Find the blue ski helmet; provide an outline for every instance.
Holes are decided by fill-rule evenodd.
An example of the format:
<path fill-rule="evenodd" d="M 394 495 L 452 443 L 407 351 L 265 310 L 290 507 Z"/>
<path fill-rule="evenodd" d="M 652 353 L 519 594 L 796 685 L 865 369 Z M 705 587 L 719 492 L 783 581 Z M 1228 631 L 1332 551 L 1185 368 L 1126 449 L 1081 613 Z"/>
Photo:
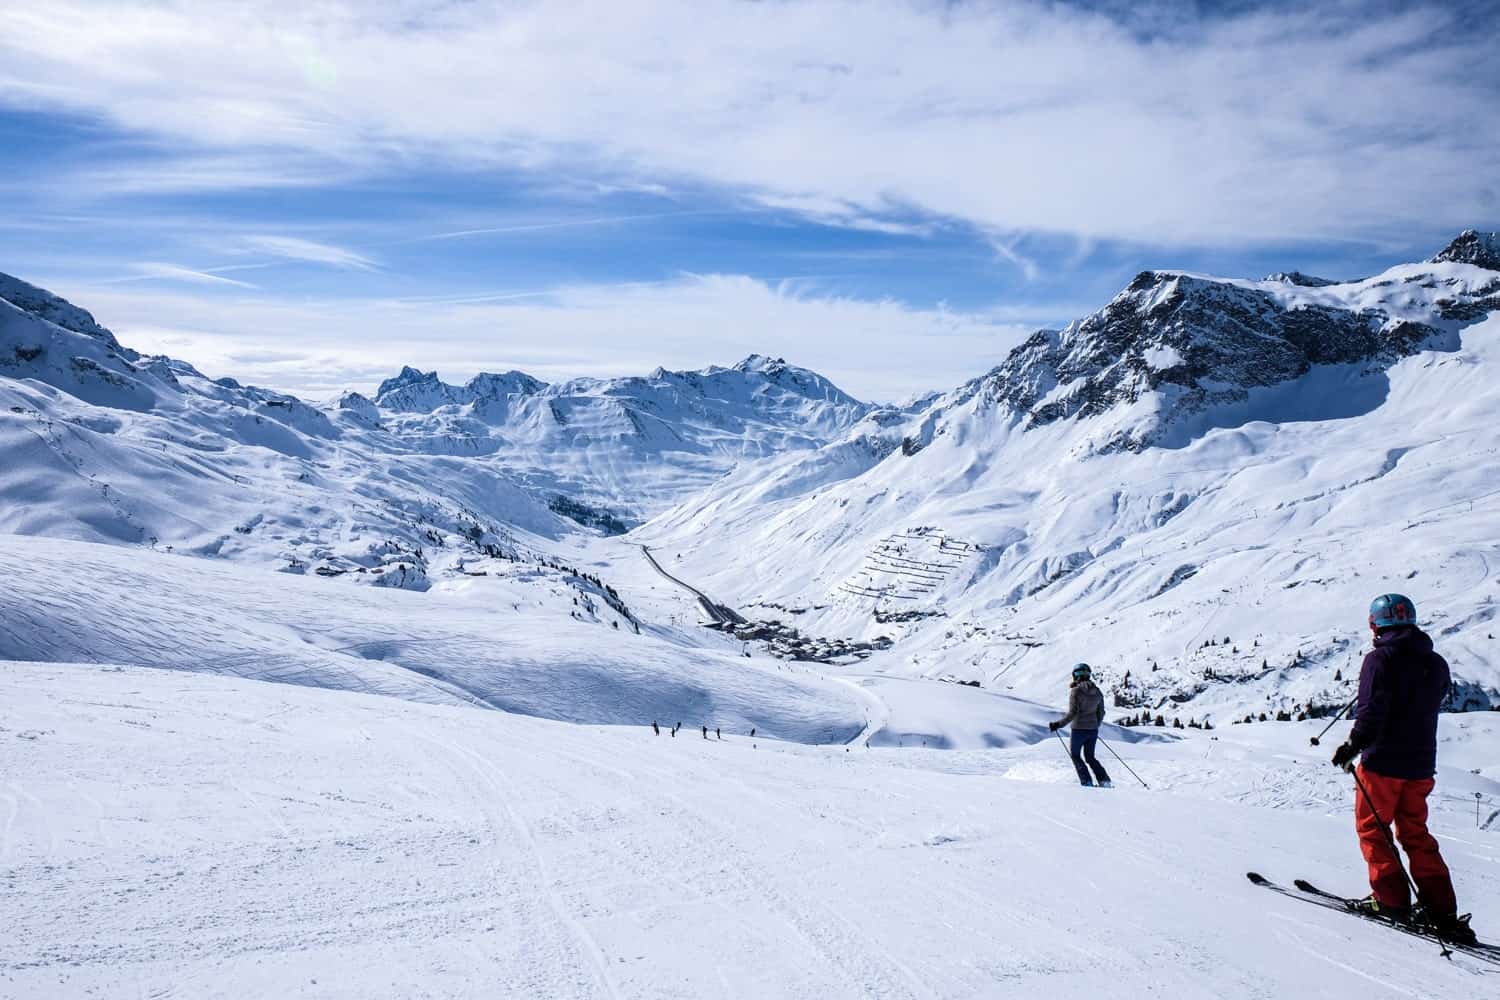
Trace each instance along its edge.
<path fill-rule="evenodd" d="M 1376 629 L 1396 626 L 1413 625 L 1417 624 L 1417 614 L 1414 602 L 1400 594 L 1386 594 L 1378 597 L 1372 602 L 1369 611 L 1369 624 Z"/>
<path fill-rule="evenodd" d="M 1090 678 L 1091 676 L 1091 669 L 1087 663 L 1079 663 L 1074 666 L 1072 670 L 1072 676 L 1075 681 Z"/>

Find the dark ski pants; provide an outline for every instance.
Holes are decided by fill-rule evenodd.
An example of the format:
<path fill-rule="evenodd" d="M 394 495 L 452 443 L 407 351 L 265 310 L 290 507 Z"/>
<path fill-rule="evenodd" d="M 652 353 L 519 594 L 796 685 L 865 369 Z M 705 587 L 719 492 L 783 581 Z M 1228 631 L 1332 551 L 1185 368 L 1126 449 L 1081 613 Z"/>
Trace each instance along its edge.
<path fill-rule="evenodd" d="M 1093 785 L 1096 779 L 1099 783 L 1110 782 L 1109 776 L 1095 756 L 1095 749 L 1098 737 L 1098 730 L 1082 730 L 1074 728 L 1071 732 L 1070 754 L 1082 785 Z M 1093 773 L 1091 778 L 1090 769 Z"/>
<path fill-rule="evenodd" d="M 1396 838 L 1408 856 L 1412 879 L 1416 883 L 1421 900 L 1433 915 L 1453 914 L 1457 909 L 1454 889 L 1449 871 L 1441 855 L 1437 841 L 1427 829 L 1427 798 L 1434 786 L 1433 778 L 1410 780 L 1389 777 L 1366 769 L 1361 764 L 1357 772 L 1370 799 L 1355 789 L 1355 816 L 1362 852 L 1367 862 L 1372 890 L 1379 903 L 1392 907 L 1405 907 L 1411 904 L 1409 887 L 1400 860 L 1387 839 L 1386 824 L 1393 824 Z"/>

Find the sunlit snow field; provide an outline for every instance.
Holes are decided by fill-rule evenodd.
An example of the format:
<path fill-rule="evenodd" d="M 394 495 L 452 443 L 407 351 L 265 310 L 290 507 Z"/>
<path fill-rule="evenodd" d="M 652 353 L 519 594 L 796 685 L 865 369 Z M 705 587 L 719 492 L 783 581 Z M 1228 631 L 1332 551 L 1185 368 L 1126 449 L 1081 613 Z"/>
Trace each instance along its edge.
<path fill-rule="evenodd" d="M 1080 790 L 1056 740 L 1010 749 L 964 751 L 792 745 L 732 731 L 706 743 L 691 723 L 674 738 L 642 726 L 578 726 L 455 706 L 148 668 L 0 663 L 0 971 L 0 994 L 10 997 L 137 996 L 963 997 L 1486 996 L 1497 976 L 1465 956 L 1444 962 L 1433 945 L 1258 890 L 1242 877 L 1248 868 L 1357 893 L 1364 875 L 1350 821 L 1348 781 L 1306 744 L 1314 724 L 1269 725 L 1117 747 L 1152 788 L 1148 792 L 1116 766 L 1116 789 Z M 1435 822 L 1465 905 L 1482 931 L 1500 924 L 1500 715 L 1446 717 Z M 1484 829 L 1475 828 L 1472 792 L 1485 794 Z"/>

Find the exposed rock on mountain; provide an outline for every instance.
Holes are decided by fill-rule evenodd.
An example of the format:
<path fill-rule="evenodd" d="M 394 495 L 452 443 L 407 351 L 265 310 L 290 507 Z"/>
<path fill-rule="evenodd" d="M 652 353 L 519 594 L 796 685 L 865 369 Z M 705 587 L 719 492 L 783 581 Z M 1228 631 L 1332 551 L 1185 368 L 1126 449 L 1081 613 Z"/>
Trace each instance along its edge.
<path fill-rule="evenodd" d="M 1059 419 L 1095 417 L 1153 396 L 1148 409 L 1096 444 L 1101 450 L 1137 450 L 1160 442 L 1178 419 L 1213 407 L 1246 402 L 1251 390 L 1300 378 L 1317 365 L 1385 365 L 1442 339 L 1435 326 L 1396 314 L 1394 309 L 1348 303 L 1289 301 L 1260 284 L 1227 282 L 1174 272 L 1143 272 L 1104 309 L 1059 331 L 1039 331 L 984 380 L 989 397 L 1022 414 L 1028 427 L 1042 426 Z M 1332 288 L 1331 283 L 1309 286 L 1299 282 L 1292 287 Z"/>
<path fill-rule="evenodd" d="M 1462 233 L 1430 260 L 1434 262 L 1447 262 L 1471 264 L 1491 270 L 1500 271 L 1500 233 L 1483 233 L 1470 229 Z"/>
<path fill-rule="evenodd" d="M 1305 287 L 1323 287 L 1339 283 L 1332 280 L 1309 275 L 1299 271 L 1290 272 L 1279 272 L 1269 275 L 1265 280 L 1269 282 L 1278 282 Z"/>

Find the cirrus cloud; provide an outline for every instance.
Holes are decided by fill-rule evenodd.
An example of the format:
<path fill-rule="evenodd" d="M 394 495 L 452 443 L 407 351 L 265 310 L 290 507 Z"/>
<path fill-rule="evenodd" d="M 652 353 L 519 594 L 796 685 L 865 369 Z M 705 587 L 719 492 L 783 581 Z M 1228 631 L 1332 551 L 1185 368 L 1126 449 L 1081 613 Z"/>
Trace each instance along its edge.
<path fill-rule="evenodd" d="M 249 251 L 289 260 L 322 264 L 338 268 L 350 268 L 362 270 L 372 270 L 376 265 L 374 260 L 356 251 L 330 244 L 297 237 L 258 234 L 244 237 L 241 244 Z"/>

